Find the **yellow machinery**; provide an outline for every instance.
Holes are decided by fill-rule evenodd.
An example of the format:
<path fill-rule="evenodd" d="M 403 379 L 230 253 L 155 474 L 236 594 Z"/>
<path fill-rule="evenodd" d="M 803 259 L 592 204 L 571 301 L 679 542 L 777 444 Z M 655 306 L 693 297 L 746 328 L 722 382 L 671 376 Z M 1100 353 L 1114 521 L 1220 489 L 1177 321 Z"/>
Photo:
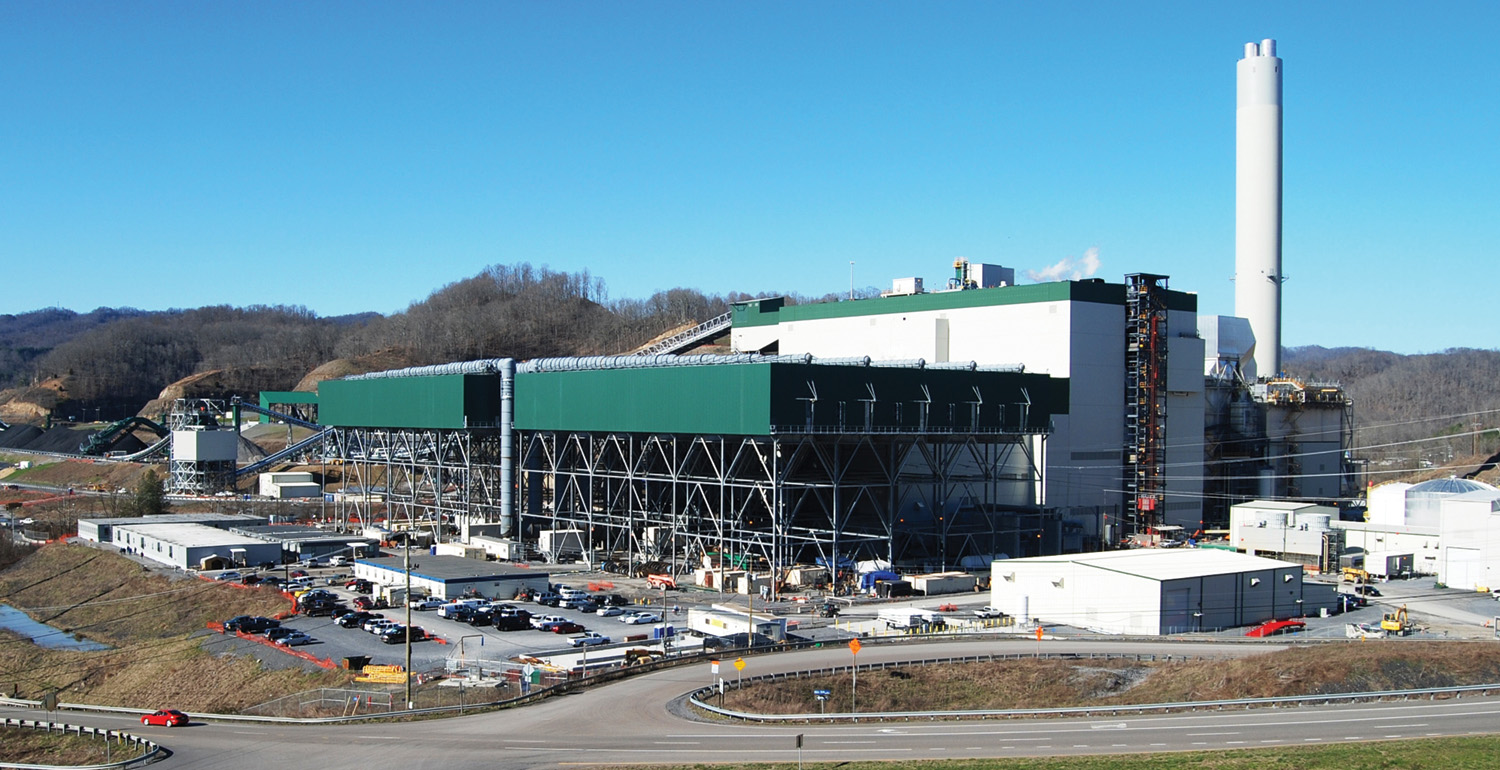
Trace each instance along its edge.
<path fill-rule="evenodd" d="M 1385 613 L 1379 627 L 1388 633 L 1400 635 L 1406 635 L 1410 633 L 1413 627 L 1409 619 L 1406 606 L 1402 606 L 1394 612 Z"/>
<path fill-rule="evenodd" d="M 1369 575 L 1367 571 L 1361 568 L 1351 567 L 1344 567 L 1342 570 L 1342 578 L 1344 582 L 1369 583 Z"/>

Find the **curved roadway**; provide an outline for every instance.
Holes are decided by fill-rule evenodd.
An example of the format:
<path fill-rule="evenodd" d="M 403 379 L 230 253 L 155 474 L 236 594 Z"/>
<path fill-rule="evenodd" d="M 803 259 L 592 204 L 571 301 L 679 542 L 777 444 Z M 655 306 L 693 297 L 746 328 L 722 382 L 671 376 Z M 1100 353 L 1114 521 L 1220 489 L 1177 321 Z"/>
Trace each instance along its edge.
<path fill-rule="evenodd" d="M 175 754 L 157 766 L 165 768 L 319 767 L 328 768 L 524 768 L 607 763 L 793 762 L 798 759 L 794 736 L 804 734 L 804 760 L 829 761 L 1098 754 L 1288 746 L 1494 732 L 1500 720 L 1500 697 L 1115 717 L 762 726 L 691 721 L 670 713 L 668 703 L 710 681 L 707 665 L 659 671 L 522 708 L 451 718 L 410 722 L 312 726 L 196 722 L 188 728 L 141 728 L 137 719 L 73 711 L 60 718 L 70 722 L 129 729 L 167 745 Z M 1039 648 L 1035 642 L 964 641 L 905 646 L 867 646 L 860 654 L 859 663 L 1005 652 L 1029 653 Z M 1274 649 L 1261 645 L 1050 642 L 1040 645 L 1044 652 L 1099 652 L 1221 656 L 1254 654 Z M 750 658 L 745 673 L 754 675 L 849 664 L 850 652 L 841 646 Z"/>

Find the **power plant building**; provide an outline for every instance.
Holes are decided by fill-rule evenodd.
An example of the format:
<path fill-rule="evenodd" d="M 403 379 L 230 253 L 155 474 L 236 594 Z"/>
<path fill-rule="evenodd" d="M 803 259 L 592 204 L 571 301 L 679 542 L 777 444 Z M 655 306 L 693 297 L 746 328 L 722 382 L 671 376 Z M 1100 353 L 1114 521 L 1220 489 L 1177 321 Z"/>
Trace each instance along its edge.
<path fill-rule="evenodd" d="M 1140 500 L 1139 524 L 1176 525 L 1191 531 L 1202 528 L 1202 476 L 1204 421 L 1204 343 L 1197 332 L 1197 295 L 1167 289 L 1162 276 L 1131 276 L 1121 285 L 1092 280 L 934 292 L 845 302 L 790 306 L 773 299 L 741 303 L 733 307 L 732 347 L 737 351 L 774 351 L 781 354 L 919 360 L 932 363 L 972 361 L 982 365 L 1009 365 L 1067 381 L 1066 413 L 1056 415 L 1047 444 L 1045 506 L 1087 518 L 1102 517 L 1108 525 L 1130 524 Z"/>

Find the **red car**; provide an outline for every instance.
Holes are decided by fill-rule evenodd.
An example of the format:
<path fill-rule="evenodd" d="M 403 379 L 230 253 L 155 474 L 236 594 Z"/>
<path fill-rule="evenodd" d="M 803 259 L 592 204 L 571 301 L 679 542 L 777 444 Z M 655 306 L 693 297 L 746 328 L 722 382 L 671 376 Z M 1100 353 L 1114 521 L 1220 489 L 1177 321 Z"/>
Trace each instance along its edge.
<path fill-rule="evenodd" d="M 1306 624 L 1301 620 L 1283 620 L 1269 621 L 1253 628 L 1246 632 L 1245 636 L 1256 637 L 1266 637 L 1284 633 L 1295 633 L 1303 630 Z"/>
<path fill-rule="evenodd" d="M 190 721 L 186 714 L 175 709 L 165 709 L 141 716 L 141 725 L 150 725 L 171 727 L 176 726 L 186 726 Z"/>
<path fill-rule="evenodd" d="M 552 625 L 550 629 L 553 633 L 562 634 L 572 634 L 581 633 L 586 630 L 583 626 L 576 623 L 568 622 L 560 622 Z"/>
<path fill-rule="evenodd" d="M 289 578 L 296 578 L 307 577 L 308 573 L 305 571 L 300 569 L 289 571 Z"/>
<path fill-rule="evenodd" d="M 357 596 L 352 602 L 353 606 L 359 610 L 369 610 L 373 608 L 375 603 L 369 596 Z"/>

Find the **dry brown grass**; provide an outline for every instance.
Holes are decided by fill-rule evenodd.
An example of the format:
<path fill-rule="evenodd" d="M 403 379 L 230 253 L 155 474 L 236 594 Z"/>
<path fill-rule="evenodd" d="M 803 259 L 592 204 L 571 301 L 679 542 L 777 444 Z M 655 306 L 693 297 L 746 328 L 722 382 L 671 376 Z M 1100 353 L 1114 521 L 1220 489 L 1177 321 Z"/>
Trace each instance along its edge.
<path fill-rule="evenodd" d="M 25 728 L 0 728 L 0 762 L 80 766 L 104 764 L 107 759 L 117 761 L 137 757 L 144 753 L 144 749 L 136 744 L 112 742 L 107 753 L 103 740 L 92 737 L 41 731 Z"/>
<path fill-rule="evenodd" d="M 43 622 L 113 646 L 113 651 L 87 652 L 43 649 L 16 635 L 0 635 L 0 689 L 33 699 L 50 690 L 59 690 L 63 700 L 135 707 L 170 707 L 201 711 L 232 711 L 298 690 L 341 685 L 348 680 L 348 672 L 265 671 L 253 658 L 217 657 L 204 653 L 197 642 L 207 624 L 240 614 L 270 615 L 288 608 L 284 596 L 268 590 L 247 589 L 190 578 L 170 579 L 115 554 L 79 546 L 49 545 L 0 575 L 0 599 Z"/>
<path fill-rule="evenodd" d="M 1240 659 L 1158 663 L 1117 660 L 1010 660 L 971 664 L 911 667 L 862 672 L 856 685 L 859 712 L 894 711 L 1004 709 L 1138 704 L 1436 687 L 1500 682 L 1500 646 L 1482 642 L 1388 642 L 1338 643 L 1301 647 Z M 814 689 L 830 689 L 829 712 L 855 710 L 851 698 L 851 676 L 843 674 L 758 685 L 727 694 L 725 704 L 732 709 L 764 713 L 818 713 L 819 705 L 812 693 Z"/>

